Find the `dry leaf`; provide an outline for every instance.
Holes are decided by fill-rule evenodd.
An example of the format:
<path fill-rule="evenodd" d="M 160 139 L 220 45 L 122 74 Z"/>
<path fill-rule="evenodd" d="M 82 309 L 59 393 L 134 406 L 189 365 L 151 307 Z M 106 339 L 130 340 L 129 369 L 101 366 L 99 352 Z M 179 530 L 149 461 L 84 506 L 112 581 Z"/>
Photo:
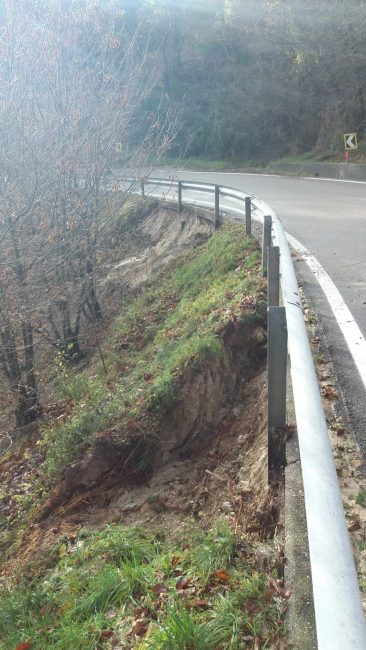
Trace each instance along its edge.
<path fill-rule="evenodd" d="M 59 548 L 58 554 L 61 560 L 67 553 L 67 546 L 64 542 Z"/>
<path fill-rule="evenodd" d="M 291 595 L 291 591 L 287 590 L 285 590 L 280 580 L 274 580 L 273 578 L 269 578 L 268 583 L 269 581 L 269 586 L 273 588 L 275 593 L 281 597 L 281 598 L 288 599 Z"/>
<path fill-rule="evenodd" d="M 16 650 L 29 650 L 31 647 L 31 641 L 26 641 L 28 642 L 20 643 L 16 648 Z"/>
<path fill-rule="evenodd" d="M 229 576 L 228 575 L 225 571 L 221 570 L 218 570 L 213 573 L 213 578 L 222 582 L 226 582 L 229 580 Z"/>
<path fill-rule="evenodd" d="M 151 591 L 155 594 L 159 594 L 168 592 L 168 588 L 166 585 L 159 583 L 157 584 L 156 584 L 151 587 Z"/>
<path fill-rule="evenodd" d="M 191 607 L 195 607 L 204 610 L 208 609 L 209 605 L 208 601 L 203 599 L 198 599 L 190 602 L 189 605 Z"/>
<path fill-rule="evenodd" d="M 177 580 L 176 585 L 176 589 L 179 590 L 183 590 L 188 588 L 189 584 L 188 580 L 186 578 L 182 577 L 181 577 Z"/>
<path fill-rule="evenodd" d="M 131 630 L 131 634 L 135 635 L 140 637 L 145 635 L 147 628 L 149 624 L 149 620 L 142 618 L 140 618 L 135 620 L 132 626 Z"/>
<path fill-rule="evenodd" d="M 355 520 L 355 521 L 351 523 L 348 527 L 348 531 L 350 532 L 354 532 L 359 530 L 361 529 L 361 525 L 359 521 L 360 520 Z"/>
<path fill-rule="evenodd" d="M 335 400 L 339 397 L 338 396 L 337 392 L 333 386 L 326 386 L 322 388 L 322 394 L 324 398 L 331 400 Z"/>

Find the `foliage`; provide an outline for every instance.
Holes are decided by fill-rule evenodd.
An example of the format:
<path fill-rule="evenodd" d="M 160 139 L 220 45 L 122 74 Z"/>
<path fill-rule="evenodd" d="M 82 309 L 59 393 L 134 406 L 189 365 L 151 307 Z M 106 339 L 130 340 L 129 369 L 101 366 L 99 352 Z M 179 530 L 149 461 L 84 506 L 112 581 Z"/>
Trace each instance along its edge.
<path fill-rule="evenodd" d="M 82 649 L 110 648 L 111 641 L 141 650 L 156 649 L 175 650 L 228 648 L 236 650 L 243 647 L 243 639 L 260 640 L 263 648 L 284 636 L 283 620 L 285 595 L 281 587 L 271 588 L 271 581 L 275 586 L 274 552 L 272 548 L 272 576 L 266 575 L 257 563 L 255 549 L 246 544 L 248 555 L 241 550 L 232 531 L 225 522 L 220 522 L 207 533 L 186 522 L 176 539 L 165 540 L 161 533 L 150 533 L 139 529 L 111 526 L 97 533 L 84 530 L 75 538 L 65 540 L 56 550 L 52 567 L 48 567 L 15 585 L 3 584 L 1 588 L 0 635 L 0 649 L 16 648 L 22 641 L 40 650 L 52 647 L 67 650 L 70 646 Z M 202 580 L 202 560 L 208 572 Z"/>

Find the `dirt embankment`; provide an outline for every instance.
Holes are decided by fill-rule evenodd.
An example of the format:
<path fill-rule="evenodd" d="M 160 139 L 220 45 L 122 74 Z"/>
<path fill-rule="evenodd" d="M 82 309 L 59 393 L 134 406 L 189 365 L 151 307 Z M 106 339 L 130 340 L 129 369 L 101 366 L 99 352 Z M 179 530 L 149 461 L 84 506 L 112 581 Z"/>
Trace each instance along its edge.
<path fill-rule="evenodd" d="M 80 528 L 85 526 L 99 528 L 109 523 L 118 523 L 178 530 L 185 517 L 193 517 L 203 524 L 210 525 L 211 520 L 220 516 L 228 517 L 238 533 L 243 532 L 261 539 L 271 537 L 280 525 L 280 494 L 267 485 L 266 377 L 260 355 L 248 356 L 249 347 L 229 346 L 222 364 L 210 364 L 193 378 L 185 388 L 184 397 L 175 407 L 167 412 L 162 429 L 162 444 L 155 452 L 155 471 L 147 475 L 128 465 L 125 460 L 116 464 L 116 458 L 98 449 L 69 468 L 41 520 L 32 524 L 22 551 L 22 561 L 34 560 L 61 539 L 72 539 Z M 262 330 L 256 329 L 249 338 L 253 353 L 263 349 L 264 335 Z M 245 360 L 241 371 L 237 372 L 240 358 Z"/>
<path fill-rule="evenodd" d="M 265 375 L 266 333 L 258 317 L 249 322 L 233 317 L 228 309 L 227 324 L 221 334 L 224 347 L 220 359 L 208 360 L 193 372 L 188 373 L 179 391 L 179 397 L 170 404 L 161 419 L 158 435 L 148 440 L 137 430 L 128 444 L 119 444 L 104 431 L 96 435 L 94 446 L 79 459 L 64 468 L 59 482 L 46 504 L 40 510 L 30 526 L 21 546 L 22 562 L 39 557 L 60 540 L 73 537 L 81 526 L 99 527 L 112 522 L 173 528 L 179 527 L 182 517 L 190 516 L 209 524 L 212 517 L 227 516 L 236 529 L 260 538 L 273 535 L 279 523 L 279 493 L 267 487 L 266 379 Z M 171 208 L 162 208 L 139 226 L 145 234 L 149 233 L 150 243 L 139 251 L 135 247 L 134 256 L 112 265 L 103 282 L 107 292 L 118 290 L 121 284 L 135 287 L 143 283 L 165 264 L 183 251 L 199 245 L 211 236 L 213 229 L 211 223 L 191 210 L 180 216 Z M 141 463 L 149 456 L 149 472 Z"/>
<path fill-rule="evenodd" d="M 112 263 L 104 269 L 104 274 L 99 283 L 101 290 L 108 294 L 117 291 L 129 290 L 137 288 L 154 276 L 158 271 L 184 252 L 207 241 L 214 231 L 214 225 L 208 211 L 197 208 L 185 208 L 180 216 L 176 207 L 169 204 L 161 204 L 135 229 L 127 229 L 124 236 L 129 253 L 117 262 Z"/>
<path fill-rule="evenodd" d="M 191 376 L 182 388 L 179 400 L 170 407 L 163 416 L 158 440 L 150 448 L 153 471 L 148 477 L 138 469 L 144 449 L 144 443 L 136 447 L 115 445 L 104 435 L 98 437 L 94 448 L 79 460 L 64 469 L 61 480 L 50 500 L 40 514 L 42 521 L 68 516 L 73 520 L 91 525 L 107 520 L 134 521 L 137 512 L 139 522 L 141 507 L 148 520 L 157 509 L 189 514 L 197 511 L 197 486 L 191 483 L 216 484 L 213 493 L 215 504 L 219 485 L 221 505 L 224 509 L 235 512 L 235 508 L 229 497 L 238 489 L 242 496 L 256 492 L 257 496 L 267 492 L 265 372 L 263 362 L 266 340 L 265 331 L 260 327 L 244 328 L 238 324 L 236 328 L 229 326 L 224 336 L 225 350 L 220 361 L 210 362 Z M 174 489 L 183 482 L 187 487 L 175 494 Z M 251 459 L 248 463 L 247 453 Z"/>

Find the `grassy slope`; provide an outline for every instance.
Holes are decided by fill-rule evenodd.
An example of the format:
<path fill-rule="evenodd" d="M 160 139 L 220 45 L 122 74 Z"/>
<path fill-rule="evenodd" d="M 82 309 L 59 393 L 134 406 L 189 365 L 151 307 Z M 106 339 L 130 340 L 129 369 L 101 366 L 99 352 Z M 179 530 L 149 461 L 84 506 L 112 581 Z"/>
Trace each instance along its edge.
<path fill-rule="evenodd" d="M 62 395 L 72 408 L 69 419 L 60 426 L 44 432 L 41 442 L 48 450 L 45 468 L 48 474 L 54 475 L 68 462 L 94 443 L 96 432 L 107 430 L 116 444 L 131 444 L 131 429 L 139 431 L 138 437 L 152 443 L 158 432 L 160 417 L 179 395 L 179 388 L 187 376 L 208 360 L 217 359 L 223 354 L 222 332 L 230 319 L 239 318 L 248 323 L 262 320 L 264 314 L 263 283 L 259 270 L 260 258 L 257 244 L 252 238 L 246 238 L 241 226 L 232 224 L 222 228 L 203 248 L 186 256 L 163 271 L 157 279 L 135 299 L 128 309 L 115 319 L 105 349 L 105 358 L 109 373 L 106 378 L 100 362 L 95 361 L 87 372 L 70 376 L 66 368 L 61 385 Z M 245 297 L 245 305 L 240 301 Z"/>
<path fill-rule="evenodd" d="M 0 628 L 0 648 L 8 650 L 23 642 L 26 648 L 109 648 L 170 649 L 231 648 L 274 647 L 283 634 L 284 593 L 277 579 L 274 547 L 255 549 L 246 541 L 238 540 L 225 521 L 216 521 L 210 531 L 200 531 L 193 522 L 185 522 L 177 533 L 150 532 L 117 526 L 95 533 L 82 531 L 77 538 L 57 544 L 40 570 L 40 564 L 30 567 L 15 587 L 11 576 L 3 576 L 1 591 Z M 258 246 L 254 240 L 246 238 L 242 226 L 231 224 L 220 229 L 207 244 L 169 267 L 116 318 L 104 346 L 108 377 L 104 376 L 100 361 L 95 360 L 85 372 L 71 375 L 66 367 L 62 371 L 61 390 L 68 419 L 62 425 L 44 430 L 39 444 L 48 451 L 40 471 L 35 466 L 33 479 L 28 477 L 28 499 L 25 509 L 55 480 L 63 465 L 93 445 L 97 433 L 107 429 L 119 444 L 128 438 L 131 428 L 145 439 L 154 439 L 158 432 L 160 417 L 179 396 L 180 388 L 188 376 L 209 360 L 219 358 L 223 351 L 222 335 L 229 321 L 239 319 L 245 323 L 261 321 L 265 307 Z"/>
<path fill-rule="evenodd" d="M 16 531 L 24 526 L 35 506 L 44 503 L 64 466 L 92 448 L 100 434 L 108 433 L 108 443 L 137 450 L 140 469 L 146 469 L 158 435 L 161 418 L 174 400 L 178 399 L 181 384 L 208 359 L 219 358 L 223 352 L 222 334 L 229 321 L 238 318 L 244 322 L 261 322 L 265 312 L 264 285 L 260 270 L 260 254 L 255 239 L 246 238 L 241 225 L 231 224 L 220 229 L 203 248 L 196 249 L 167 268 L 112 322 L 103 344 L 104 357 L 108 371 L 107 377 L 97 356 L 84 372 L 71 371 L 67 366 L 61 366 L 59 412 L 64 412 L 60 423 L 45 426 L 36 445 L 12 450 L 0 460 L 1 473 L 6 476 L 11 468 L 12 456 L 17 455 L 22 465 L 21 474 L 25 479 L 18 478 L 15 493 L 11 483 L 13 505 L 12 512 L 0 520 L 0 546 L 4 550 L 15 541 Z"/>

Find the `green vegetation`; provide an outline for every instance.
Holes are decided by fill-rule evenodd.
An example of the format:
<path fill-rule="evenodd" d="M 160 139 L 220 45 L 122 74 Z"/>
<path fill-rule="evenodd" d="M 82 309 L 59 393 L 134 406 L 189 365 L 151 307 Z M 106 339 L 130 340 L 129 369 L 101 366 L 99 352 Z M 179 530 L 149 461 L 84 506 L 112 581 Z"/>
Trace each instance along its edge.
<path fill-rule="evenodd" d="M 166 539 L 163 533 L 150 533 L 138 529 L 113 526 L 97 533 L 82 530 L 76 538 L 66 540 L 55 549 L 51 565 L 14 585 L 3 584 L 0 593 L 2 606 L 0 612 L 0 649 L 8 650 L 22 643 L 30 643 L 27 647 L 45 650 L 49 648 L 90 650 L 100 648 L 122 647 L 143 650 L 204 650 L 225 649 L 238 650 L 245 647 L 244 636 L 252 648 L 255 641 L 263 648 L 271 648 L 285 633 L 283 621 L 285 595 L 280 585 L 275 567 L 275 552 L 272 544 L 261 548 L 261 568 L 256 556 L 256 548 L 246 543 L 245 555 L 231 530 L 223 521 L 207 532 L 199 531 L 193 523 L 186 522 L 179 531 L 178 539 Z M 266 572 L 262 569 L 264 556 L 267 560 Z"/>
<path fill-rule="evenodd" d="M 159 165 L 164 166 L 169 166 L 175 168 L 200 169 L 214 170 L 221 171 L 219 170 L 242 169 L 253 169 L 258 170 L 263 169 L 263 164 L 250 160 L 244 160 L 237 158 L 218 160 L 207 157 L 187 157 L 179 158 L 164 156 L 159 161 Z"/>
<path fill-rule="evenodd" d="M 242 536 L 237 536 L 230 522 L 221 515 L 207 530 L 194 520 L 180 521 L 169 532 L 113 525 L 96 532 L 85 529 L 62 537 L 55 546 L 45 547 L 22 565 L 16 576 L 5 571 L 0 582 L 0 650 L 43 650 L 47 648 L 93 650 L 120 648 L 140 650 L 237 650 L 247 647 L 271 648 L 283 641 L 286 633 L 284 619 L 286 597 L 278 571 L 275 546 L 270 542 L 258 548 Z M 224 335 L 232 327 L 245 342 L 247 326 L 264 321 L 266 306 L 258 243 L 247 237 L 241 225 L 231 223 L 220 228 L 206 244 L 191 251 L 172 263 L 131 300 L 127 307 L 111 323 L 102 343 L 107 375 L 96 355 L 82 372 L 58 357 L 60 406 L 63 412 L 60 425 L 44 427 L 38 442 L 16 453 L 28 464 L 24 482 L 12 499 L 18 503 L 7 522 L 0 522 L 5 534 L 0 540 L 3 549 L 15 542 L 11 550 L 13 557 L 22 544 L 26 543 L 27 525 L 36 505 L 44 503 L 65 465 L 96 446 L 101 437 L 115 449 L 126 447 L 136 467 L 147 471 L 152 447 L 156 444 L 162 417 L 180 396 L 183 385 L 206 364 L 219 363 L 224 353 Z M 136 219 L 140 216 L 141 202 L 136 200 L 134 207 Z M 128 214 L 117 217 L 129 227 Z"/>
<path fill-rule="evenodd" d="M 360 489 L 358 494 L 356 498 L 356 504 L 363 506 L 361 507 L 366 507 L 366 490 L 362 489 Z"/>
<path fill-rule="evenodd" d="M 179 390 L 185 378 L 209 361 L 219 360 L 223 352 L 222 335 L 230 319 L 238 319 L 248 324 L 263 319 L 265 312 L 262 277 L 259 271 L 260 257 L 257 243 L 251 238 L 246 238 L 242 226 L 231 224 L 220 229 L 203 248 L 194 251 L 162 272 L 131 304 L 128 309 L 116 318 L 111 327 L 105 353 L 108 372 L 107 378 L 100 363 L 96 361 L 84 373 L 72 374 L 67 367 L 61 379 L 60 393 L 68 402 L 70 413 L 65 422 L 59 426 L 44 431 L 40 444 L 48 449 L 44 469 L 48 475 L 57 474 L 61 468 L 94 443 L 96 433 L 108 429 L 117 444 L 133 445 L 137 435 L 131 436 L 131 421 L 134 431 L 138 430 L 138 443 L 153 444 L 157 434 L 161 415 L 179 396 Z M 246 296 L 245 307 L 240 301 Z"/>
<path fill-rule="evenodd" d="M 119 241 L 121 236 L 129 230 L 135 231 L 141 223 L 157 209 L 159 203 L 157 199 L 135 195 L 128 196 L 120 191 L 116 191 L 107 194 L 109 198 L 107 207 L 105 210 L 105 217 L 108 224 L 106 235 L 107 241 L 111 235 Z"/>

